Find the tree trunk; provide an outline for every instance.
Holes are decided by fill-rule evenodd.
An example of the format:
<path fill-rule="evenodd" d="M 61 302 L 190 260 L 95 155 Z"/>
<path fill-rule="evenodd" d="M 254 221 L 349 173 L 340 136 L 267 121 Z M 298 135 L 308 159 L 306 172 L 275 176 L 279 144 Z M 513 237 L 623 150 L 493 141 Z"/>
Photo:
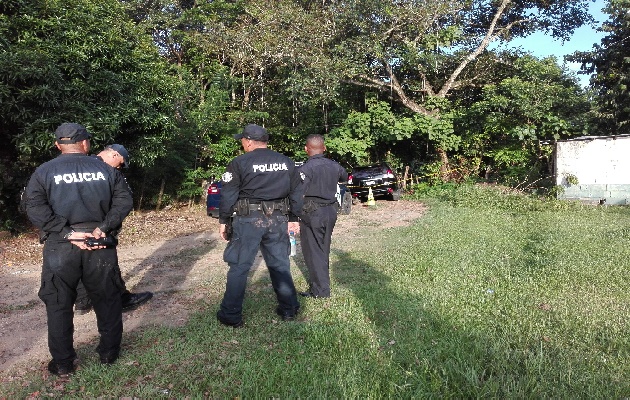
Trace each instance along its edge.
<path fill-rule="evenodd" d="M 437 149 L 437 152 L 440 158 L 441 163 L 440 168 L 440 179 L 444 182 L 449 182 L 450 180 L 450 168 L 449 159 L 447 153 L 442 149 Z"/>
<path fill-rule="evenodd" d="M 142 184 L 141 186 L 137 209 L 140 210 L 142 210 L 144 195 L 146 186 L 147 176 L 146 171 L 143 176 Z"/>
<path fill-rule="evenodd" d="M 165 184 L 165 178 L 162 178 L 160 189 L 157 200 L 155 210 L 158 211 L 160 210 L 163 196 L 164 192 Z"/>

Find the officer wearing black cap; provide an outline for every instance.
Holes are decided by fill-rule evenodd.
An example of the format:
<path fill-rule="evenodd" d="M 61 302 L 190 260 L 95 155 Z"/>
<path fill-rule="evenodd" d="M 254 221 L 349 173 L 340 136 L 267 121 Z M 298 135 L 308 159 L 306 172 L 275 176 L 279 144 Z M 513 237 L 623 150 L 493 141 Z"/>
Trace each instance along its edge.
<path fill-rule="evenodd" d="M 61 151 L 61 155 L 37 168 L 30 179 L 25 192 L 27 214 L 32 223 L 43 232 L 44 247 L 41 285 L 38 295 L 46 306 L 48 326 L 48 343 L 52 358 L 47 368 L 50 372 L 57 375 L 65 375 L 74 371 L 77 356 L 73 346 L 73 304 L 75 300 L 78 281 L 82 280 L 93 302 L 100 338 L 97 349 L 102 364 L 111 364 L 118 358 L 123 330 L 121 308 L 121 288 L 117 278 L 118 261 L 115 247 L 100 245 L 90 247 L 88 239 L 106 239 L 111 231 L 120 227 L 124 219 L 132 209 L 132 195 L 126 181 L 120 172 L 99 160 L 88 155 L 91 136 L 83 126 L 73 123 L 64 123 L 55 130 L 57 148 Z"/>
<path fill-rule="evenodd" d="M 267 148 L 269 136 L 265 128 L 254 124 L 246 125 L 241 134 L 234 135 L 235 139 L 240 140 L 245 153 L 237 157 L 231 161 L 222 177 L 222 189 L 219 210 L 220 236 L 229 242 L 224 252 L 224 259 L 229 266 L 225 293 L 217 314 L 218 320 L 226 326 L 239 327 L 243 324 L 242 307 L 248 274 L 259 248 L 266 263 L 278 302 L 276 313 L 284 320 L 294 320 L 299 310 L 296 290 L 290 271 L 288 225 L 288 221 L 297 221 L 302 207 L 301 179 L 293 161 L 289 158 Z M 232 213 L 236 213 L 231 224 Z M 231 238 L 228 231 L 231 225 Z"/>
<path fill-rule="evenodd" d="M 129 164 L 129 153 L 123 145 L 117 144 L 112 144 L 107 146 L 100 152 L 95 157 L 100 160 L 117 169 L 124 168 L 128 168 Z M 124 280 L 121 275 L 119 277 L 122 288 L 122 312 L 135 310 L 153 297 L 153 293 L 149 292 L 131 293 L 126 287 Z M 81 281 L 77 287 L 77 298 L 75 304 L 75 315 L 82 315 L 90 312 L 93 308 L 92 303 Z M 118 237 L 118 229 L 110 232 L 113 237 Z"/>
<path fill-rule="evenodd" d="M 307 136 L 305 150 L 309 158 L 300 168 L 301 175 L 304 181 L 304 205 L 300 223 L 300 232 L 302 240 L 302 251 L 309 273 L 309 291 L 299 293 L 303 296 L 317 298 L 324 297 L 330 297 L 329 257 L 333 230 L 337 219 L 337 203 L 336 196 L 338 183 L 347 181 L 348 175 L 345 169 L 336 162 L 325 157 L 324 153 L 326 149 L 323 136 L 316 134 Z"/>
<path fill-rule="evenodd" d="M 123 168 L 129 168 L 129 153 L 126 148 L 122 145 L 118 144 L 112 144 L 107 146 L 106 146 L 104 150 L 100 152 L 97 156 L 102 160 L 107 163 L 111 166 L 118 169 Z"/>

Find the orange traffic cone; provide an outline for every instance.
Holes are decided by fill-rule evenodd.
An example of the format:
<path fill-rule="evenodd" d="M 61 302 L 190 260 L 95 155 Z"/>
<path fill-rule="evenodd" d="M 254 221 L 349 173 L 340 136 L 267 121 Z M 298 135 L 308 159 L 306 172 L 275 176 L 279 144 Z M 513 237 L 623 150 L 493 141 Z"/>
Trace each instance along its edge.
<path fill-rule="evenodd" d="M 373 193 L 371 188 L 369 188 L 368 196 L 367 201 L 367 205 L 370 206 L 375 206 L 375 201 Z"/>

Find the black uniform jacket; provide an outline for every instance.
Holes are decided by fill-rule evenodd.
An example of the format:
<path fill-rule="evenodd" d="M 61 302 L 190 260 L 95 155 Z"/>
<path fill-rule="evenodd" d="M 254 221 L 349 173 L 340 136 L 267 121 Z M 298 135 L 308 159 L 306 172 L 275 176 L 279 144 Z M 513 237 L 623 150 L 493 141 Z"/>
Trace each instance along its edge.
<path fill-rule="evenodd" d="M 348 175 L 345 169 L 335 161 L 327 158 L 322 154 L 318 154 L 310 157 L 299 169 L 302 175 L 304 182 L 304 198 L 322 204 L 331 204 L 336 203 L 337 183 L 347 182 Z"/>
<path fill-rule="evenodd" d="M 124 219 L 133 208 L 132 193 L 123 175 L 118 171 L 97 158 L 78 153 L 66 153 L 38 167 L 31 177 L 26 189 L 26 211 L 31 222 L 45 233 L 58 233 L 65 235 L 71 232 L 71 225 L 94 222 L 103 232 L 108 233 L 114 229 L 119 229 Z"/>
<path fill-rule="evenodd" d="M 228 165 L 222 179 L 221 199 L 219 209 L 219 219 L 222 224 L 228 223 L 238 199 L 248 199 L 252 203 L 263 201 L 281 200 L 288 197 L 290 206 L 290 221 L 297 221 L 302 209 L 302 181 L 293 161 L 288 157 L 267 148 L 258 148 L 234 158 Z"/>

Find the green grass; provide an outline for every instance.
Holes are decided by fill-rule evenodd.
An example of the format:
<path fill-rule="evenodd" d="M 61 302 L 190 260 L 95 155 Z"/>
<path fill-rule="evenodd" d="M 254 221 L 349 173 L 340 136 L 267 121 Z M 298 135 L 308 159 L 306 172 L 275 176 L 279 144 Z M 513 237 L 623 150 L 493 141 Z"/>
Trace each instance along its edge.
<path fill-rule="evenodd" d="M 182 328 L 148 329 L 140 334 L 125 334 L 123 358 L 110 369 L 98 365 L 92 346 L 81 348 L 82 368 L 62 386 L 52 378 L 45 381 L 32 374 L 0 388 L 0 395 L 12 398 L 39 392 L 39 396 L 178 398 L 428 398 L 627 398 L 630 394 L 630 261 L 630 210 L 622 208 L 586 207 L 468 187 L 451 187 L 419 198 L 431 205 L 427 214 L 411 227 L 384 230 L 363 228 L 361 241 L 335 240 L 332 261 L 333 298 L 324 300 L 303 300 L 300 322 L 280 323 L 274 315 L 274 295 L 266 275 L 258 278 L 248 286 L 245 329 L 222 328 L 213 317 L 219 298 L 199 303 L 199 312 Z M 303 278 L 297 267 L 294 272 L 297 283 L 303 287 Z"/>

